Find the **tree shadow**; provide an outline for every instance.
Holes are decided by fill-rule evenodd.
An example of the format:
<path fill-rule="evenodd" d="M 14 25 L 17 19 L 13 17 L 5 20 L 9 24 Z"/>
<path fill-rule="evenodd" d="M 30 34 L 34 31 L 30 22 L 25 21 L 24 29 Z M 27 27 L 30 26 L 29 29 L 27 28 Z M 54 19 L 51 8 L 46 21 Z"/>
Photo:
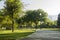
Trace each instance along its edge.
<path fill-rule="evenodd" d="M 21 33 L 13 32 L 15 33 L 10 33 L 4 34 L 0 34 L 0 40 L 16 40 L 18 38 L 24 37 L 31 34 L 33 32 L 25 32 Z"/>

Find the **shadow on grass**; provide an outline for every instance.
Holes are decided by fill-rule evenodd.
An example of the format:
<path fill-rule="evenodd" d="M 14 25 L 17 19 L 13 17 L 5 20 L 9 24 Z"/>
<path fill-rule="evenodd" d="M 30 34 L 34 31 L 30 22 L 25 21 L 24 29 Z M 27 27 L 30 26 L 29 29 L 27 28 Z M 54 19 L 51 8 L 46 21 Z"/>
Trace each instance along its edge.
<path fill-rule="evenodd" d="M 25 32 L 21 33 L 12 33 L 4 34 L 0 34 L 0 40 L 16 40 L 18 38 L 24 37 L 33 33 L 34 32 Z"/>

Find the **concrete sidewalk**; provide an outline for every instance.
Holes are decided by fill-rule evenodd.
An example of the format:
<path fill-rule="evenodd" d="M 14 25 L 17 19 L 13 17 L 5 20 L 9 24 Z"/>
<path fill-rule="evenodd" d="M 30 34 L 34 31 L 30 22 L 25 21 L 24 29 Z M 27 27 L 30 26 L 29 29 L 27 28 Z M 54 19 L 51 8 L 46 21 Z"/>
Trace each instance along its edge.
<path fill-rule="evenodd" d="M 34 33 L 30 35 L 23 39 L 20 40 L 60 40 L 60 32 L 58 31 L 45 30 L 39 30 Z"/>

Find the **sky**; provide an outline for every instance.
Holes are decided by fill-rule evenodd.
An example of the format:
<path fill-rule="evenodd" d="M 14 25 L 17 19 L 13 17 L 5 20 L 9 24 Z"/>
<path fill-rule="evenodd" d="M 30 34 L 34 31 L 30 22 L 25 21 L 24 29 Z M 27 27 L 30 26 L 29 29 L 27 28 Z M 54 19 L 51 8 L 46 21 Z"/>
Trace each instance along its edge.
<path fill-rule="evenodd" d="M 43 9 L 46 13 L 47 11 L 48 15 L 58 15 L 60 12 L 60 0 L 22 0 L 20 1 L 24 2 L 25 6 L 25 10 L 30 10 Z M 4 4 L 3 3 L 5 2 L 1 1 L 0 4 L 0 9 L 3 8 Z"/>
<path fill-rule="evenodd" d="M 4 2 L 2 1 L 0 1 L 0 9 L 2 9 L 4 5 Z"/>
<path fill-rule="evenodd" d="M 58 15 L 60 12 L 60 0 L 21 0 L 26 3 L 24 4 L 28 4 L 30 5 L 26 6 L 27 11 L 29 8 L 29 10 L 32 9 L 30 10 L 39 9 L 43 9 L 46 13 L 47 11 L 48 15 Z"/>

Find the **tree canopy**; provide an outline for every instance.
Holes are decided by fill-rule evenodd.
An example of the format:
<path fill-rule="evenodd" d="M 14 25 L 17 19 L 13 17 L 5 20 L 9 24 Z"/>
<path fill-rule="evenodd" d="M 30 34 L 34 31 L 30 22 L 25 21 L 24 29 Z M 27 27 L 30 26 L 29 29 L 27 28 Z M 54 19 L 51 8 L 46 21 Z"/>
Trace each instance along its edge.
<path fill-rule="evenodd" d="M 9 16 L 9 17 L 12 21 L 12 33 L 14 30 L 14 25 L 16 18 L 19 18 L 21 11 L 22 13 L 22 6 L 23 8 L 22 4 L 23 5 L 21 1 L 19 0 L 6 0 L 5 3 L 5 7 L 4 5 L 5 11 L 5 15 L 8 16 Z"/>

